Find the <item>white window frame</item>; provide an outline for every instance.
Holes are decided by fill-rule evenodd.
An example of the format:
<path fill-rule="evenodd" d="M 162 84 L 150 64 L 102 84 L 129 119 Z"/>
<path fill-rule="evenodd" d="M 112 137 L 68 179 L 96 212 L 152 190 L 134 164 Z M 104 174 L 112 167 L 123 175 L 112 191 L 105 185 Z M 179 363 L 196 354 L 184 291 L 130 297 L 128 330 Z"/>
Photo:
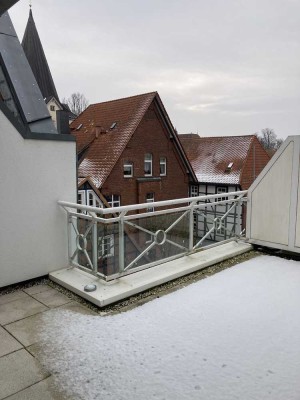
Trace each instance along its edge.
<path fill-rule="evenodd" d="M 190 197 L 198 197 L 199 193 L 198 186 L 196 185 L 191 185 L 190 188 Z"/>
<path fill-rule="evenodd" d="M 86 205 L 86 191 L 84 190 L 78 190 L 78 204 L 85 205 Z"/>
<path fill-rule="evenodd" d="M 155 201 L 155 193 L 151 192 L 152 193 L 147 193 L 146 196 L 146 203 L 151 203 Z M 147 212 L 154 212 L 154 207 L 148 207 L 147 210 Z M 151 198 L 150 196 L 151 194 Z"/>
<path fill-rule="evenodd" d="M 147 176 L 152 176 L 153 170 L 153 157 L 151 153 L 146 153 L 144 157 L 144 175 Z M 146 173 L 146 171 L 149 169 L 150 169 L 150 173 Z M 146 165 L 148 165 L 148 163 L 150 168 L 147 168 L 146 169 Z"/>
<path fill-rule="evenodd" d="M 125 163 L 124 161 L 123 168 L 123 174 L 124 178 L 128 178 L 133 177 L 133 162 L 127 161 Z M 125 168 L 130 168 L 130 174 L 125 174 Z"/>
<path fill-rule="evenodd" d="M 108 201 L 108 204 L 112 207 L 117 207 L 121 206 L 121 200 L 120 195 L 113 194 L 109 197 L 111 197 L 111 201 Z"/>
<path fill-rule="evenodd" d="M 167 174 L 167 161 L 166 157 L 160 157 L 160 176 L 166 176 Z M 161 169 L 163 166 L 164 171 L 162 174 Z"/>
<path fill-rule="evenodd" d="M 98 258 L 103 258 L 101 259 L 108 258 L 114 256 L 114 236 L 112 233 L 111 235 L 107 235 L 103 237 L 99 237 L 98 240 Z M 106 250 L 108 252 L 105 254 Z M 108 248 L 109 245 L 109 250 Z"/>
<path fill-rule="evenodd" d="M 219 186 L 215 189 L 217 190 L 216 192 L 217 194 L 228 193 L 228 191 L 226 186 Z M 216 200 L 220 201 L 227 200 L 227 197 L 221 197 Z"/>
<path fill-rule="evenodd" d="M 86 197 L 86 203 L 88 206 L 97 207 L 103 208 L 103 204 L 102 203 L 98 197 L 93 190 L 87 190 Z M 92 196 L 92 201 L 90 204 L 90 196 Z"/>

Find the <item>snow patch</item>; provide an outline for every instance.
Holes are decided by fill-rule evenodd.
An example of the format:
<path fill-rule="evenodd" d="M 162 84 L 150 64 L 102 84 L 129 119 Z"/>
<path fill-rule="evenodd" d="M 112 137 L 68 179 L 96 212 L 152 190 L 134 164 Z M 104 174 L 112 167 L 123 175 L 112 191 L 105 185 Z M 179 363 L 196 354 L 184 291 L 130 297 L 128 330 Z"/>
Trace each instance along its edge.
<path fill-rule="evenodd" d="M 44 364 L 53 375 L 58 386 L 66 391 L 74 399 L 146 400 L 155 399 L 175 400 L 194 399 L 217 400 L 250 399 L 295 400 L 300 398 L 300 315 L 299 311 L 300 297 L 300 263 L 267 256 L 261 256 L 226 270 L 127 312 L 112 316 L 86 316 L 69 311 L 55 310 L 43 314 L 44 324 L 42 335 Z"/>

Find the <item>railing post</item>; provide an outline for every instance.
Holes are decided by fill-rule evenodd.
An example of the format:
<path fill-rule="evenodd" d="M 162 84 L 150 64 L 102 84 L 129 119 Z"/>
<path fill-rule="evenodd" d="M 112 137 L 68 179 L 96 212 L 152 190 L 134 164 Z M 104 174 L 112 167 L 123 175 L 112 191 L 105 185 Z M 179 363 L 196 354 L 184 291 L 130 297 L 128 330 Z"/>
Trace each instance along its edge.
<path fill-rule="evenodd" d="M 121 212 L 119 216 L 120 220 L 119 218 L 119 273 L 123 272 L 125 267 L 125 256 L 124 251 L 125 253 L 124 238 L 124 217 L 125 213 L 123 212 Z"/>
<path fill-rule="evenodd" d="M 68 211 L 67 212 L 67 220 L 68 228 L 67 226 L 68 238 L 68 259 L 70 266 L 72 262 L 71 258 L 72 256 L 72 221 L 72 217 Z"/>
<path fill-rule="evenodd" d="M 93 221 L 92 234 L 92 254 L 93 270 L 94 274 L 97 274 L 98 270 L 98 238 L 97 225 L 97 221 Z"/>
<path fill-rule="evenodd" d="M 194 203 L 191 203 L 190 207 L 189 220 L 189 251 L 191 251 L 193 250 L 194 240 L 194 214 L 193 216 L 194 208 Z"/>

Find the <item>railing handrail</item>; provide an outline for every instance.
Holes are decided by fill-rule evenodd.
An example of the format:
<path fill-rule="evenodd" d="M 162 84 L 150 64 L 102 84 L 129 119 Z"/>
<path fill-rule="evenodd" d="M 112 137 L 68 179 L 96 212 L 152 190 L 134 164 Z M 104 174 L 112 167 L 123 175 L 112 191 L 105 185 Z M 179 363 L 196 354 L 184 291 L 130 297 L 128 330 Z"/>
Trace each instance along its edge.
<path fill-rule="evenodd" d="M 191 197 L 176 199 L 160 201 L 148 203 L 142 203 L 138 204 L 121 206 L 117 207 L 103 208 L 82 205 L 70 202 L 62 201 L 58 201 L 58 204 L 64 208 L 69 208 L 81 210 L 95 213 L 103 215 L 126 212 L 131 211 L 143 209 L 151 207 L 151 208 L 169 206 L 173 206 L 177 204 L 191 203 L 206 200 L 229 197 L 245 195 L 247 193 L 247 189 L 243 191 L 240 191 L 224 193 L 220 193 L 212 195 L 204 195 L 195 197 Z"/>

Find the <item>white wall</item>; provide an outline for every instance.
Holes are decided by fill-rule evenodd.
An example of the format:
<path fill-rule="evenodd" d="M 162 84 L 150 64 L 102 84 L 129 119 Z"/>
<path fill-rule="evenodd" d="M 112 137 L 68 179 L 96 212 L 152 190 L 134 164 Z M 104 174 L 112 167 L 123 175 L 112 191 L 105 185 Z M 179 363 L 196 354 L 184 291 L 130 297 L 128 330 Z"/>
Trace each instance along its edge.
<path fill-rule="evenodd" d="M 248 208 L 246 229 L 246 233 L 250 243 L 300 253 L 300 242 L 299 238 L 300 226 L 299 170 L 300 166 L 300 136 L 290 136 L 285 141 L 250 187 L 248 191 Z"/>
<path fill-rule="evenodd" d="M 1 190 L 0 203 L 0 287 L 41 276 L 68 265 L 68 254 L 66 213 L 58 206 L 57 201 L 62 200 L 76 202 L 76 153 L 75 142 L 70 142 L 47 140 L 25 140 L 8 120 L 0 110 L 0 186 Z"/>

